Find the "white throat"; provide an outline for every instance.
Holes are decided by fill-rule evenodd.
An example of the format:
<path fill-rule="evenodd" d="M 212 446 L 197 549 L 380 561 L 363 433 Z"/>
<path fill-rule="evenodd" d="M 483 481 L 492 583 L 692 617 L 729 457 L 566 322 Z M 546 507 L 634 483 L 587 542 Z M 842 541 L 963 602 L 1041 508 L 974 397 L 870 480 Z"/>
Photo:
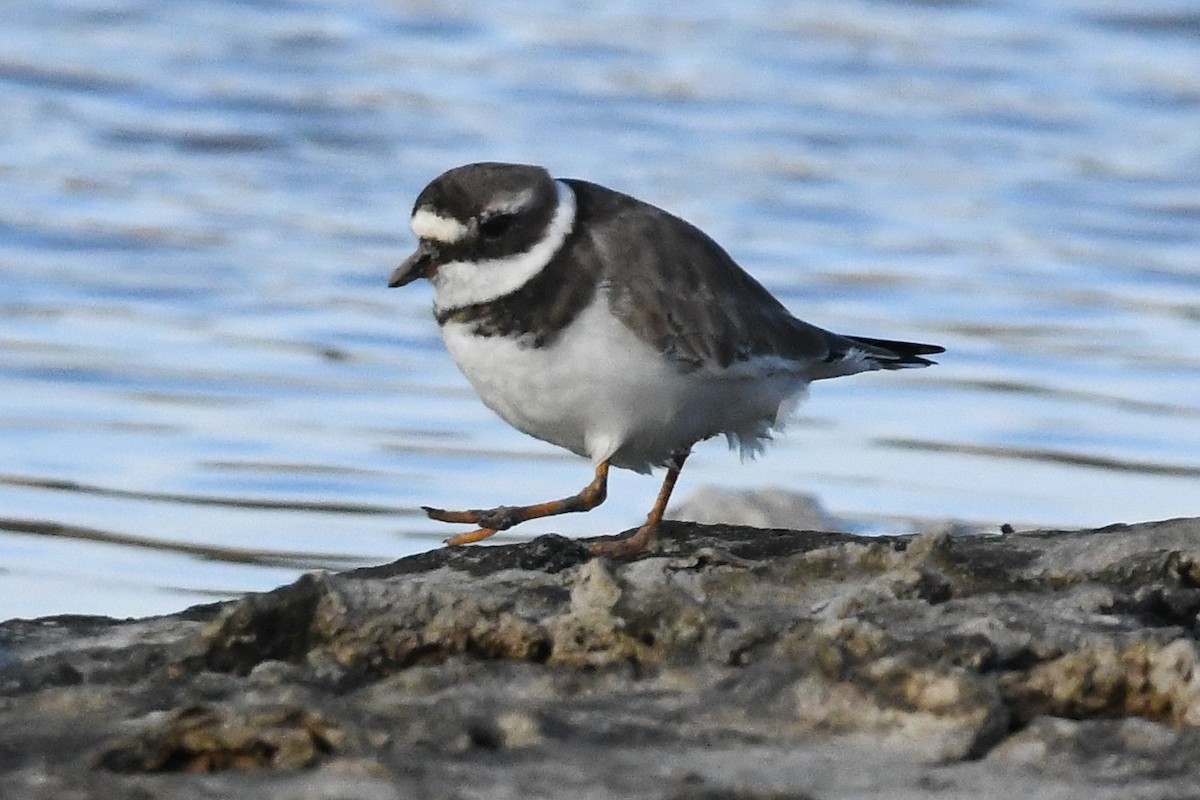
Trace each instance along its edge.
<path fill-rule="evenodd" d="M 539 273 L 555 256 L 574 227 L 576 214 L 576 204 L 574 194 L 570 187 L 561 181 L 555 180 L 558 202 L 553 216 L 546 228 L 543 237 L 525 252 L 500 258 L 475 262 L 455 261 L 442 264 L 431 278 L 436 309 L 453 309 L 492 301 L 518 290 Z"/>

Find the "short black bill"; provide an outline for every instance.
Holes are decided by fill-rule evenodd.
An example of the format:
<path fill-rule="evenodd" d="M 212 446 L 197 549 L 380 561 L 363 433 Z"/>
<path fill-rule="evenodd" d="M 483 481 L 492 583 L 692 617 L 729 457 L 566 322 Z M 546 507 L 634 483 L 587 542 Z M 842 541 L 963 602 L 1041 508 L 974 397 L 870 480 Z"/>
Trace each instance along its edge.
<path fill-rule="evenodd" d="M 415 252 L 393 271 L 387 284 L 391 288 L 401 287 L 422 277 L 429 278 L 437 267 L 436 259 L 437 253 L 434 246 L 426 242 L 422 241 Z"/>

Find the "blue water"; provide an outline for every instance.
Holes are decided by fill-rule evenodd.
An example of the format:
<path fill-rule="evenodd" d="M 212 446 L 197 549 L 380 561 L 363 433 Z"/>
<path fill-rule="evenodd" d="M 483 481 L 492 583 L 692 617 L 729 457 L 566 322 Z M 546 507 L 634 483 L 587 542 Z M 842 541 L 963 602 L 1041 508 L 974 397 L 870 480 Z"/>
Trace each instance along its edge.
<path fill-rule="evenodd" d="M 802 317 L 841 332 L 938 342 L 950 349 L 937 368 L 817 384 L 788 435 L 761 460 L 743 465 L 718 442 L 701 446 L 683 474 L 680 497 L 703 485 L 812 491 L 835 513 L 1055 525 L 1091 525 L 1200 514 L 1200 13 L 1193 2 L 1030 1 L 651 3 L 184 2 L 177 0 L 7 2 L 0 18 L 0 550 L 0 618 L 58 613 L 148 614 L 283 583 L 305 570 L 378 563 L 437 546 L 450 529 L 424 520 L 419 504 L 459 507 L 541 500 L 574 492 L 591 477 L 586 463 L 506 428 L 477 401 L 441 347 L 425 286 L 386 290 L 388 272 L 414 245 L 405 221 L 417 191 L 444 168 L 479 159 L 520 160 L 608 184 L 671 209 L 707 229 Z M 618 474 L 601 509 L 518 529 L 598 535 L 637 525 L 658 487 L 653 478 Z"/>

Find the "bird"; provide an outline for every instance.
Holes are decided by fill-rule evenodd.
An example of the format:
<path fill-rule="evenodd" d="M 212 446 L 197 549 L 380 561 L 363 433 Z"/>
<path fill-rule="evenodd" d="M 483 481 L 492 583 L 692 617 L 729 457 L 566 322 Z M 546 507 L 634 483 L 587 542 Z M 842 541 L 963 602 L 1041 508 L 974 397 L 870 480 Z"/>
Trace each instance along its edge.
<path fill-rule="evenodd" d="M 434 316 L 449 353 L 485 405 L 517 430 L 591 460 L 593 480 L 573 496 L 529 505 L 455 511 L 422 506 L 431 520 L 476 525 L 476 530 L 447 538 L 450 547 L 474 543 L 531 519 L 591 510 L 606 500 L 609 469 L 615 467 L 642 473 L 665 467 L 665 478 L 644 524 L 627 536 L 590 545 L 594 554 L 623 559 L 653 550 L 657 530 L 685 462 L 696 443 L 722 435 L 745 456 L 759 453 L 799 402 L 810 382 L 868 371 L 926 367 L 943 346 L 837 334 L 798 319 L 706 233 L 676 215 L 626 194 L 586 180 L 554 178 L 544 166 L 482 161 L 452 168 L 432 180 L 416 197 L 410 220 L 417 249 L 391 273 L 388 285 L 394 289 L 424 278 L 432 284 Z"/>

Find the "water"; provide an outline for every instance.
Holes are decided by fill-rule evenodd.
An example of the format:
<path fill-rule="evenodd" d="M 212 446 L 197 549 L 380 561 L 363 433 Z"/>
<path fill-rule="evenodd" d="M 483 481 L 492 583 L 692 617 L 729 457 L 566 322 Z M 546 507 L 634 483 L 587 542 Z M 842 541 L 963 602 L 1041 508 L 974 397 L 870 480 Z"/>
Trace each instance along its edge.
<path fill-rule="evenodd" d="M 425 285 L 389 292 L 385 278 L 414 245 L 404 222 L 417 191 L 444 168 L 479 159 L 531 161 L 620 188 L 678 212 L 711 232 L 803 318 L 848 333 L 939 342 L 949 349 L 939 368 L 817 384 L 788 436 L 759 461 L 743 465 L 718 442 L 701 446 L 683 474 L 681 497 L 703 484 L 812 491 L 835 512 L 1075 526 L 1200 514 L 1200 15 L 1192 2 L 931 2 L 565 3 L 67 0 L 6 3 L 0 26 L 0 476 L 0 618 L 58 613 L 148 614 L 283 583 L 305 570 L 379 563 L 435 546 L 452 531 L 424 520 L 419 504 L 456 507 L 539 500 L 574 492 L 591 477 L 586 463 L 507 429 L 479 404 L 442 349 Z M 657 480 L 620 473 L 600 510 L 523 527 L 522 532 L 611 533 L 637 524 L 657 489 Z"/>

